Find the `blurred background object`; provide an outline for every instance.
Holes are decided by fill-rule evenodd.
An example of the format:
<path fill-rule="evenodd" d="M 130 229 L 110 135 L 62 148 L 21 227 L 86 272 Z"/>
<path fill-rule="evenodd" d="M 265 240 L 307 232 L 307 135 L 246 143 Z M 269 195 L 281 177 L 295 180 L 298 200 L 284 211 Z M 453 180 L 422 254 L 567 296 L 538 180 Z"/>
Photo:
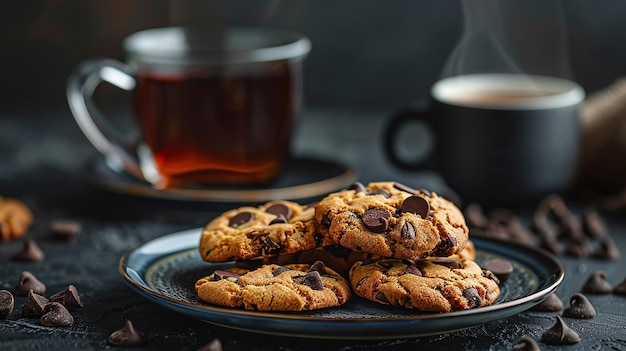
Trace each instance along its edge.
<path fill-rule="evenodd" d="M 229 25 L 263 25 L 292 29 L 311 37 L 313 49 L 307 63 L 306 98 L 308 106 L 345 106 L 374 107 L 392 110 L 408 102 L 428 96 L 428 89 L 439 77 L 463 30 L 463 9 L 460 1 L 364 0 L 350 0 L 338 2 L 307 0 L 259 0 L 254 2 L 218 0 L 115 0 L 109 1 L 87 0 L 34 0 L 25 2 L 12 1 L 0 15 L 1 74 L 4 79 L 0 96 L 0 108 L 51 107 L 66 108 L 65 90 L 67 75 L 83 59 L 102 56 L 121 58 L 121 42 L 123 37 L 135 31 L 159 26 L 208 21 L 223 22 Z M 574 78 L 589 92 L 604 88 L 626 72 L 626 33 L 623 20 L 626 16 L 626 2 L 618 0 L 570 0 L 561 2 L 571 58 L 571 70 Z"/>

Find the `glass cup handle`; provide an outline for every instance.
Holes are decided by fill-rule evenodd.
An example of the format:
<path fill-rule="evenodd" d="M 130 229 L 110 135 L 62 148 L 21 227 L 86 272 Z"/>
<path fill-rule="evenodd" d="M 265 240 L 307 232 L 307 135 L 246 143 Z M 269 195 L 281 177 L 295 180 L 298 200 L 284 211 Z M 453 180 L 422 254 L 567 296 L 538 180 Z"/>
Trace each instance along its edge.
<path fill-rule="evenodd" d="M 136 87 L 136 81 L 132 74 L 129 66 L 113 59 L 94 59 L 80 63 L 68 78 L 67 95 L 69 106 L 76 121 L 82 131 L 88 139 L 101 154 L 105 156 L 105 160 L 110 167 L 116 170 L 122 170 L 140 179 L 145 179 L 135 152 L 130 146 L 125 146 L 115 135 L 94 103 L 92 97 L 97 86 L 104 81 L 124 90 L 131 91 Z"/>

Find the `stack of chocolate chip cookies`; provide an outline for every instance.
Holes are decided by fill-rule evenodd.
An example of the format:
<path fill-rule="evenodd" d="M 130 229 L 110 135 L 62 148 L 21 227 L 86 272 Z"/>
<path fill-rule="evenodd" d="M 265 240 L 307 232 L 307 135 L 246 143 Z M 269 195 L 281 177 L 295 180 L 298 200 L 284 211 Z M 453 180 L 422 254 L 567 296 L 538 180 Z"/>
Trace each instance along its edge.
<path fill-rule="evenodd" d="M 236 261 L 235 266 L 224 271 L 218 270 L 196 282 L 195 288 L 201 300 L 217 305 L 267 311 L 299 311 L 339 306 L 346 302 L 353 294 L 378 303 L 431 312 L 444 312 L 469 309 L 492 304 L 500 294 L 497 277 L 474 262 L 475 255 L 463 214 L 453 203 L 429 191 L 413 189 L 395 182 L 377 182 L 366 185 L 357 182 L 345 190 L 330 194 L 317 203 L 305 206 L 289 201 L 273 201 L 257 207 L 242 207 L 223 213 L 204 227 L 199 246 L 200 256 L 209 263 Z"/>

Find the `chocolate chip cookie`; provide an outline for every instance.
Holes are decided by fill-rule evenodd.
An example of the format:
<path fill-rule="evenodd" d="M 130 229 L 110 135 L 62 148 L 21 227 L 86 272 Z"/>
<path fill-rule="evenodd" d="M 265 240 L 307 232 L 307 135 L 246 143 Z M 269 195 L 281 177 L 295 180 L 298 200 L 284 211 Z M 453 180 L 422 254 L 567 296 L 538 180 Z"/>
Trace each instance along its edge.
<path fill-rule="evenodd" d="M 338 306 L 344 304 L 351 296 L 350 286 L 347 281 L 334 271 L 319 261 L 311 265 L 305 264 L 296 264 L 283 266 L 272 264 L 250 271 L 240 268 L 234 268 L 227 270 L 217 270 L 209 276 L 200 279 L 196 282 L 195 287 L 199 298 L 206 302 L 223 306 L 263 311 L 298 311 L 311 310 Z"/>
<path fill-rule="evenodd" d="M 468 229 L 463 214 L 452 202 L 426 190 L 417 190 L 398 183 L 390 182 L 375 182 L 365 186 L 359 183 L 353 184 L 349 189 L 328 195 L 315 206 L 315 220 L 333 241 L 344 247 L 386 257 L 416 259 L 432 256 L 447 257 L 462 251 L 468 239 Z"/>
<path fill-rule="evenodd" d="M 447 312 L 455 310 L 465 310 L 490 305 L 496 300 L 500 292 L 497 280 L 490 272 L 482 270 L 474 261 L 436 258 L 413 261 L 397 259 L 388 259 L 366 262 L 358 262 L 350 269 L 350 282 L 355 294 L 375 302 L 430 312 Z"/>
<path fill-rule="evenodd" d="M 33 219 L 33 214 L 27 206 L 19 200 L 10 198 L 4 198 L 0 195 L 0 241 L 7 241 L 11 239 L 19 238 L 25 234 L 32 223 Z"/>
<path fill-rule="evenodd" d="M 314 220 L 314 207 L 305 206 L 289 201 L 272 201 L 258 207 L 245 206 L 228 211 L 217 217 L 203 228 L 199 246 L 200 255 L 206 262 L 223 262 L 233 260 L 248 260 L 261 257 L 267 257 L 294 253 L 335 244 L 327 236 L 322 233 Z"/>

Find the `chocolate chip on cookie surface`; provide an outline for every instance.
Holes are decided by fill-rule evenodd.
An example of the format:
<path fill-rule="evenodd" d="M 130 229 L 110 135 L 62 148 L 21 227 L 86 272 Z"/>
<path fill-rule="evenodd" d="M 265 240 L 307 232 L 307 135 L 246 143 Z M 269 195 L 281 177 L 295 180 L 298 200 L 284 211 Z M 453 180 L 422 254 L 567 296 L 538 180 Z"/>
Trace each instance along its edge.
<path fill-rule="evenodd" d="M 199 250 L 201 257 L 208 262 L 223 262 L 233 260 L 247 260 L 262 257 L 290 254 L 334 244 L 330 239 L 322 234 L 314 220 L 314 208 L 301 205 L 294 202 L 278 200 L 267 203 L 258 207 L 245 206 L 225 212 L 206 225 L 203 229 L 200 241 Z"/>
<path fill-rule="evenodd" d="M 455 310 L 465 310 L 490 305 L 496 300 L 500 292 L 497 282 L 489 277 L 474 261 L 436 258 L 415 261 L 398 259 L 386 259 L 368 262 L 357 262 L 350 271 L 350 282 L 355 294 L 361 297 L 380 303 L 431 312 L 447 312 Z"/>
<path fill-rule="evenodd" d="M 394 182 L 375 182 L 364 186 L 358 182 L 346 190 L 328 195 L 315 206 L 315 219 L 322 229 L 323 233 L 342 246 L 386 257 L 416 259 L 432 256 L 444 257 L 454 255 L 462 251 L 468 239 L 469 231 L 462 212 L 453 203 L 426 190 L 419 190 Z"/>
<path fill-rule="evenodd" d="M 311 265 L 305 264 L 296 264 L 283 266 L 272 264 L 263 266 L 257 269 L 249 271 L 241 268 L 233 270 L 217 270 L 209 276 L 200 279 L 196 282 L 195 287 L 199 298 L 206 302 L 223 306 L 263 311 L 300 311 L 339 306 L 346 302 L 350 297 L 350 287 L 347 281 L 334 271 L 319 261 Z"/>

